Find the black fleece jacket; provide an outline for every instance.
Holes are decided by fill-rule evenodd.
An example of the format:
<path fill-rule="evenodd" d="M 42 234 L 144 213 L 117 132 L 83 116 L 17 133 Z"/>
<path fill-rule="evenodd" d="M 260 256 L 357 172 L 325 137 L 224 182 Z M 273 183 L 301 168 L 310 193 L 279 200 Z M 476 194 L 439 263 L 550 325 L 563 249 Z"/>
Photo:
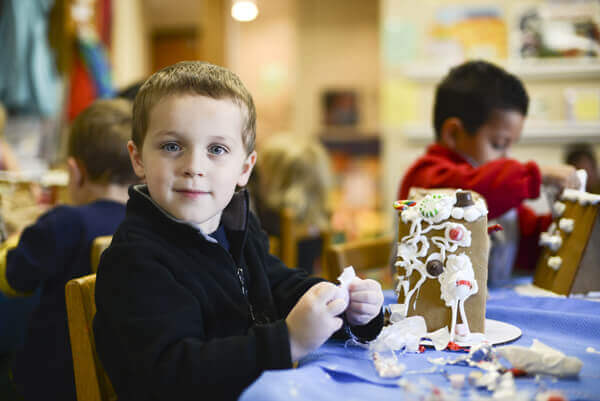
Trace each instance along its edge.
<path fill-rule="evenodd" d="M 234 399 L 266 369 L 289 369 L 292 365 L 287 326 L 284 319 L 302 295 L 322 279 L 308 277 L 302 270 L 287 268 L 276 258 L 268 254 L 268 239 L 255 217 L 248 209 L 247 191 L 237 193 L 223 213 L 222 219 L 230 245 L 230 252 L 194 227 L 169 216 L 152 201 L 144 185 L 130 187 L 126 218 L 115 234 L 111 245 L 102 256 L 96 280 L 96 299 L 97 311 L 94 321 L 94 331 L 98 355 L 110 378 L 120 400 L 167 400 Z M 366 326 L 351 328 L 354 334 L 364 339 L 372 339 L 380 332 L 383 321 L 381 314 Z"/>

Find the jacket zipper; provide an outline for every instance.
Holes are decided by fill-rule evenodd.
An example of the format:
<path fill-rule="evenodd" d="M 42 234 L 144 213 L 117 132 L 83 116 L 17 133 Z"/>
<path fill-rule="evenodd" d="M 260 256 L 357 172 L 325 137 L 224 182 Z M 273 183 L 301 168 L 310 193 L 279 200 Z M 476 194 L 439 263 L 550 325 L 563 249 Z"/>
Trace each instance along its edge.
<path fill-rule="evenodd" d="M 250 314 L 253 322 L 256 322 L 256 320 L 253 309 L 252 305 L 248 297 L 248 293 L 245 281 L 243 269 L 241 266 L 239 268 L 238 266 L 236 271 L 238 279 L 240 282 L 242 292 L 246 299 L 247 303 L 249 307 Z"/>

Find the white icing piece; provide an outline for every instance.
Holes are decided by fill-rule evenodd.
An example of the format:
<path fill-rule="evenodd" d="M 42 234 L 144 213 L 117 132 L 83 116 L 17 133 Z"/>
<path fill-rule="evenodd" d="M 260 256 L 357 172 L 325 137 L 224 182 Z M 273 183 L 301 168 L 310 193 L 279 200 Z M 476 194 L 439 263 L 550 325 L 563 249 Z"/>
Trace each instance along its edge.
<path fill-rule="evenodd" d="M 430 338 L 436 350 L 439 351 L 445 349 L 450 341 L 450 334 L 446 325 L 444 327 L 426 335 L 426 337 Z"/>
<path fill-rule="evenodd" d="M 582 191 L 579 191 L 571 189 L 565 189 L 562 194 L 561 199 L 579 203 L 583 205 L 594 204 L 594 205 L 600 203 L 600 194 L 594 194 Z"/>
<path fill-rule="evenodd" d="M 562 263 L 562 258 L 558 256 L 553 256 L 555 257 L 549 257 L 547 263 L 549 267 L 555 270 L 557 270 L 561 267 Z"/>
<path fill-rule="evenodd" d="M 460 389 L 464 386 L 465 382 L 465 376 L 464 374 L 460 374 L 456 373 L 458 374 L 452 374 L 448 375 L 448 379 L 451 383 L 451 387 L 455 389 Z"/>
<path fill-rule="evenodd" d="M 471 247 L 471 233 L 464 225 L 455 223 L 449 223 L 445 230 L 445 236 L 448 241 L 462 247 Z"/>
<path fill-rule="evenodd" d="M 565 218 L 561 218 L 559 221 L 559 226 L 561 230 L 567 233 L 571 233 L 573 231 L 574 227 L 574 221 L 573 219 Z"/>
<path fill-rule="evenodd" d="M 438 281 L 440 282 L 441 298 L 445 301 L 446 305 L 452 308 L 452 316 L 450 333 L 451 341 L 454 341 L 456 322 L 457 324 L 457 312 L 460 313 L 461 320 L 465 324 L 467 334 L 469 330 L 467 316 L 464 309 L 464 303 L 467 298 L 478 292 L 478 285 L 475 279 L 471 261 L 466 254 L 462 253 L 458 255 L 454 254 L 448 255 L 446 265 L 443 273 L 438 276 Z"/>
<path fill-rule="evenodd" d="M 427 332 L 425 320 L 422 316 L 411 316 L 384 327 L 378 337 L 369 343 L 369 350 L 374 352 L 397 351 L 403 349 L 408 352 L 419 352 L 420 339 L 425 336 Z"/>
<path fill-rule="evenodd" d="M 566 205 L 563 203 L 559 201 L 555 201 L 553 205 L 553 213 L 555 217 L 561 217 L 564 212 L 566 208 Z"/>
<path fill-rule="evenodd" d="M 547 233 L 549 232 L 543 232 L 545 233 L 541 233 L 539 241 L 539 246 L 544 246 L 555 252 L 561 247 L 562 243 L 562 239 L 560 235 L 554 235 Z"/>
<path fill-rule="evenodd" d="M 458 207 L 454 207 L 452 210 L 451 215 L 454 219 L 459 220 L 463 218 L 464 216 L 464 208 Z"/>
<path fill-rule="evenodd" d="M 399 362 L 395 356 L 387 358 L 383 357 L 376 351 L 373 355 L 373 359 L 374 365 L 380 377 L 387 378 L 393 378 L 398 377 L 402 375 L 406 369 L 406 365 Z"/>
<path fill-rule="evenodd" d="M 585 191 L 586 186 L 587 182 L 588 175 L 586 170 L 584 169 L 578 169 L 577 171 L 576 169 L 576 174 L 580 182 L 579 192 L 580 191 Z"/>
<path fill-rule="evenodd" d="M 564 353 L 534 339 L 532 345 L 528 348 L 522 346 L 510 345 L 498 348 L 497 351 L 499 355 L 507 359 L 513 367 L 524 371 L 530 374 L 547 374 L 562 377 L 570 377 L 578 375 L 582 367 L 583 363 L 579 358 L 566 356 Z"/>

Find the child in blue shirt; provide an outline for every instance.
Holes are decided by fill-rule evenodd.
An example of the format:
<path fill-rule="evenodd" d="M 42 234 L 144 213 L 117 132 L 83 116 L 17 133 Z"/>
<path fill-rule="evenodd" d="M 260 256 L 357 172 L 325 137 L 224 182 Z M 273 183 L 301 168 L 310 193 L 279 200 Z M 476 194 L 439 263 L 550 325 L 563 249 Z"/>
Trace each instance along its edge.
<path fill-rule="evenodd" d="M 75 206 L 58 206 L 43 215 L 32 225 L 25 229 L 19 237 L 12 238 L 4 244 L 0 256 L 0 290 L 7 296 L 27 295 L 35 291 L 40 293 L 39 303 L 33 311 L 26 331 L 23 346 L 16 351 L 13 368 L 14 381 L 19 392 L 27 401 L 44 400 L 76 400 L 71 352 L 67 322 L 64 286 L 70 279 L 90 274 L 91 245 L 95 237 L 112 234 L 124 217 L 128 185 L 137 181 L 130 164 L 126 145 L 131 129 L 131 103 L 122 99 L 96 101 L 79 115 L 74 122 L 69 136 L 67 165 L 69 174 L 68 190 Z"/>

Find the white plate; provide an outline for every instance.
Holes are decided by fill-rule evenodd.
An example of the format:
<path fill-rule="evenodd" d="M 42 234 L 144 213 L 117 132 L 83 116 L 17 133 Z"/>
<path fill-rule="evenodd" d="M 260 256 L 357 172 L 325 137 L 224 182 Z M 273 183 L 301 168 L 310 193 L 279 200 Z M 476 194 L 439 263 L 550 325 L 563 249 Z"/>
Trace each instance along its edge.
<path fill-rule="evenodd" d="M 491 319 L 486 319 L 485 324 L 485 336 L 488 342 L 494 345 L 502 344 L 508 342 L 518 339 L 522 334 L 521 329 L 511 324 Z M 468 347 L 479 344 L 479 342 L 475 343 L 471 343 L 468 341 L 456 341 L 457 346 Z M 431 340 L 423 340 L 420 344 L 428 346 L 434 346 Z"/>

